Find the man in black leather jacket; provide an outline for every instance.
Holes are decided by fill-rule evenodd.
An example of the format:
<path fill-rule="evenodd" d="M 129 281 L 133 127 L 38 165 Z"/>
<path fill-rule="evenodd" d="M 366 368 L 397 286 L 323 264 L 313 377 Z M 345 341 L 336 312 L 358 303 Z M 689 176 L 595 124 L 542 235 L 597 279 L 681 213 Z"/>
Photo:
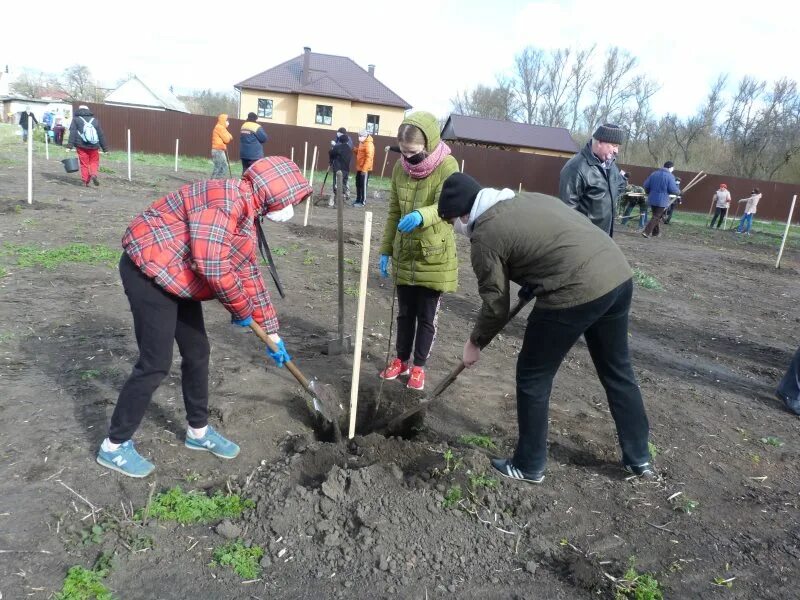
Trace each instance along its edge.
<path fill-rule="evenodd" d="M 614 214 L 618 197 L 625 192 L 626 183 L 615 161 L 620 145 L 624 139 L 624 131 L 620 126 L 612 124 L 604 124 L 599 126 L 586 146 L 566 163 L 560 172 L 559 195 L 564 203 L 585 215 L 596 225 L 611 236 L 613 232 Z"/>

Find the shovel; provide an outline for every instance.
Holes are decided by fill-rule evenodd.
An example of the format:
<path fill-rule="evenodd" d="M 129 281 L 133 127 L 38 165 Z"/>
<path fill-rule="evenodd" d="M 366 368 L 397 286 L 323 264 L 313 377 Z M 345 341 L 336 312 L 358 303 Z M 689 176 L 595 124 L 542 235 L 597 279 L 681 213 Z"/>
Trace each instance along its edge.
<path fill-rule="evenodd" d="M 340 441 L 342 437 L 339 421 L 339 416 L 343 410 L 343 406 L 339 400 L 334 389 L 328 385 L 323 385 L 317 379 L 308 380 L 290 359 L 284 363 L 286 367 L 311 398 L 310 407 L 315 415 L 319 415 L 326 421 L 332 424 L 335 441 Z M 252 320 L 250 327 L 272 352 L 278 351 L 278 347 L 258 323 Z"/>
<path fill-rule="evenodd" d="M 440 397 L 443 392 L 453 383 L 465 368 L 464 361 L 459 361 L 458 365 L 452 370 L 444 380 L 439 383 L 433 391 L 430 396 L 420 400 L 419 404 L 408 409 L 388 422 L 375 428 L 375 431 L 382 432 L 391 431 L 404 421 L 418 413 L 429 406 Z M 524 286 L 519 290 L 517 303 L 511 310 L 503 326 L 507 325 L 522 309 L 526 305 L 532 300 L 533 296 L 528 287 Z M 490 339 L 481 349 L 485 348 L 492 341 Z"/>

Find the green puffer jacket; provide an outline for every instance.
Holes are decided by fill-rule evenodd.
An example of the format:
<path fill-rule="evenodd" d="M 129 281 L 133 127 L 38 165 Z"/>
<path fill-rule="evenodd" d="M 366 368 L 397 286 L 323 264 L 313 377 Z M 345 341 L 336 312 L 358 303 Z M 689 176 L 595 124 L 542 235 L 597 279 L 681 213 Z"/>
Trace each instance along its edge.
<path fill-rule="evenodd" d="M 443 292 L 454 292 L 457 288 L 458 265 L 453 227 L 438 216 L 438 200 L 444 181 L 452 174 L 458 171 L 457 161 L 451 156 L 447 156 L 441 164 L 425 179 L 413 179 L 404 171 L 401 159 L 394 165 L 388 215 L 379 254 L 392 256 L 392 264 L 396 271 L 397 285 L 416 285 Z M 417 126 L 424 132 L 427 141 L 426 150 L 430 153 L 440 142 L 438 121 L 431 113 L 417 112 L 405 118 L 403 122 Z M 418 210 L 424 220 L 420 226 L 407 235 L 397 231 L 398 221 L 413 210 Z"/>

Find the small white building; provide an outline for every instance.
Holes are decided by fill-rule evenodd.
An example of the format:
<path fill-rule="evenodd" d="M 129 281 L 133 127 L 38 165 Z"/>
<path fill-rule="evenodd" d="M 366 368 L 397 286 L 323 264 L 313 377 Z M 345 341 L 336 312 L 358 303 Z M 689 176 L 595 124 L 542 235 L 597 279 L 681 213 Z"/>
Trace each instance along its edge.
<path fill-rule="evenodd" d="M 186 113 L 190 112 L 183 103 L 174 94 L 167 90 L 161 90 L 153 86 L 147 85 L 134 75 L 131 79 L 122 84 L 105 98 L 104 103 L 110 105 L 131 107 L 149 110 L 172 111 Z"/>

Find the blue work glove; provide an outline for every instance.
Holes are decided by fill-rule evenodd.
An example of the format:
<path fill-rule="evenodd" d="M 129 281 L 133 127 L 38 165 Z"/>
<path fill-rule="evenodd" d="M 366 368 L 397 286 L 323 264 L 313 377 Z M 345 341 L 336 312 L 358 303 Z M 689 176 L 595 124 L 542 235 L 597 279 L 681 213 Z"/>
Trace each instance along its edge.
<path fill-rule="evenodd" d="M 248 328 L 253 321 L 252 316 L 249 316 L 243 319 L 239 320 L 235 319 L 232 315 L 231 319 L 231 323 L 238 326 Z"/>
<path fill-rule="evenodd" d="M 390 257 L 389 255 L 381 255 L 379 265 L 381 274 L 383 278 L 389 277 L 388 267 L 389 263 Z"/>
<path fill-rule="evenodd" d="M 276 365 L 280 368 L 288 361 L 292 360 L 292 358 L 288 353 L 285 347 L 283 340 L 281 338 L 276 344 L 277 348 L 277 352 L 273 352 L 268 346 L 265 352 L 275 361 Z"/>
<path fill-rule="evenodd" d="M 419 212 L 415 210 L 404 216 L 399 222 L 397 228 L 401 233 L 409 233 L 422 224 L 423 220 L 422 216 Z"/>

